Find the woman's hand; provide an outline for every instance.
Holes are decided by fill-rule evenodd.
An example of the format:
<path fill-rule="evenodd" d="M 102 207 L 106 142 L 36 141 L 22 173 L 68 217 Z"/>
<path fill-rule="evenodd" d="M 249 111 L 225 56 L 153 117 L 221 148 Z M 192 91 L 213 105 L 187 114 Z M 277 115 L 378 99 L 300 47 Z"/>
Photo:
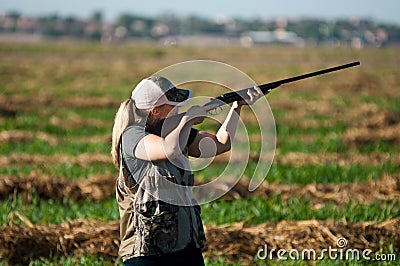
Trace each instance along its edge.
<path fill-rule="evenodd" d="M 257 100 L 264 96 L 264 94 L 258 86 L 254 86 L 253 88 L 249 88 L 247 91 L 247 95 L 248 95 L 250 99 L 246 101 L 246 100 L 237 101 L 239 106 L 246 105 L 250 105 L 254 104 Z"/>

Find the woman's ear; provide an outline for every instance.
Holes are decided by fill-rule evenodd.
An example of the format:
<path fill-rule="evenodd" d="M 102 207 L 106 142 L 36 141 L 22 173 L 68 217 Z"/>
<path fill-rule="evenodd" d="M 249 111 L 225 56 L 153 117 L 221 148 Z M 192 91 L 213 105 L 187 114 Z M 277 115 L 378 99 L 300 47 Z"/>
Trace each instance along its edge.
<path fill-rule="evenodd" d="M 159 112 L 157 108 L 158 107 L 154 107 L 150 109 L 149 115 L 151 115 L 153 117 L 157 117 L 157 116 Z"/>
<path fill-rule="evenodd" d="M 149 113 L 153 116 L 157 116 L 159 113 L 159 111 L 157 107 L 153 107 L 150 111 Z"/>

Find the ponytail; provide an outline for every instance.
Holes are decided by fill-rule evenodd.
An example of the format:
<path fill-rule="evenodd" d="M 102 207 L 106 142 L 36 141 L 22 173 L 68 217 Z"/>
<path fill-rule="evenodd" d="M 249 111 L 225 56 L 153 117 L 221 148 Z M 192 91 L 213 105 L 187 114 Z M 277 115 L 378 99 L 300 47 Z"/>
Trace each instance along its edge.
<path fill-rule="evenodd" d="M 112 140 L 111 153 L 114 165 L 118 169 L 120 168 L 121 152 L 119 149 L 120 146 L 121 136 L 123 132 L 128 126 L 134 124 L 133 101 L 134 100 L 128 99 L 122 102 L 117 112 L 114 120 L 114 124 L 112 134 Z"/>

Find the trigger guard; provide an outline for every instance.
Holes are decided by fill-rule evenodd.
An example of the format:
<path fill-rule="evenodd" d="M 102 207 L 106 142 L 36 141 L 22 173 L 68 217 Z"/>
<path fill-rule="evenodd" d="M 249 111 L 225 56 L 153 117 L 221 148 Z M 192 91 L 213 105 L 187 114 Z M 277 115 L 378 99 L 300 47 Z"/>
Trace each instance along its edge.
<path fill-rule="evenodd" d="M 222 111 L 222 106 L 221 108 L 220 106 L 213 109 L 208 111 L 209 114 L 212 115 L 217 115 L 221 113 Z"/>

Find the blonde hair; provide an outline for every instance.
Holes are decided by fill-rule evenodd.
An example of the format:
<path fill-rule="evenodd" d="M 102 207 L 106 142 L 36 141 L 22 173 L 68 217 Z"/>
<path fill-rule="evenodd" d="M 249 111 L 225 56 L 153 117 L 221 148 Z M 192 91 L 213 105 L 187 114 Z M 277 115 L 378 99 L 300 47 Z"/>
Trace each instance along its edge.
<path fill-rule="evenodd" d="M 121 136 L 124 130 L 134 122 L 133 107 L 133 100 L 128 99 L 121 103 L 114 120 L 114 124 L 112 134 L 112 140 L 111 153 L 114 164 L 118 170 L 120 167 L 121 153 L 119 148 L 120 146 Z"/>

